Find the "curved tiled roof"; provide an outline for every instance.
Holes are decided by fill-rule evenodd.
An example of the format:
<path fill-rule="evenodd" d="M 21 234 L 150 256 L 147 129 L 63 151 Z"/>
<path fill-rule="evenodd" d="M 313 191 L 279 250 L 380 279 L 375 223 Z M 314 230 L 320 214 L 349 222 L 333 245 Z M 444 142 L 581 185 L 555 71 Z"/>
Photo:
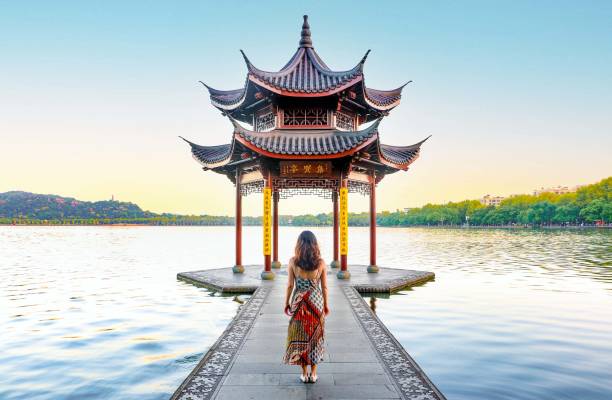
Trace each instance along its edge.
<path fill-rule="evenodd" d="M 273 89 L 299 93 L 318 93 L 328 95 L 360 80 L 362 76 L 362 69 L 365 58 L 354 68 L 344 71 L 332 71 L 321 59 L 312 47 L 300 47 L 286 65 L 279 72 L 269 72 L 258 69 L 245 57 L 250 75 L 258 83 Z"/>
<path fill-rule="evenodd" d="M 190 145 L 192 155 L 199 163 L 208 168 L 212 168 L 224 164 L 230 160 L 233 148 L 233 143 L 213 146 L 204 146 L 193 143 L 182 137 L 181 138 Z"/>
<path fill-rule="evenodd" d="M 401 167 L 404 169 L 418 158 L 421 146 L 429 137 L 413 145 L 407 146 L 395 146 L 383 144 L 379 144 L 379 154 L 383 160 Z"/>
<path fill-rule="evenodd" d="M 372 105 L 376 107 L 390 108 L 394 107 L 398 105 L 401 98 L 401 94 L 403 89 L 410 81 L 398 88 L 391 90 L 380 90 L 364 87 L 365 99 Z"/>
<path fill-rule="evenodd" d="M 338 155 L 351 150 L 355 150 L 370 139 L 377 138 L 379 121 L 360 131 L 352 132 L 341 131 L 333 129 L 322 130 L 312 129 L 304 130 L 286 129 L 288 130 L 278 129 L 267 132 L 256 132 L 248 130 L 234 121 L 235 133 L 238 140 L 250 147 L 274 154 L 299 156 L 314 155 Z"/>
<path fill-rule="evenodd" d="M 211 99 L 215 105 L 217 104 L 223 106 L 230 106 L 239 103 L 243 98 L 246 91 L 245 88 L 223 91 L 225 90 L 218 90 L 210 87 L 202 82 L 203 85 L 208 89 Z"/>

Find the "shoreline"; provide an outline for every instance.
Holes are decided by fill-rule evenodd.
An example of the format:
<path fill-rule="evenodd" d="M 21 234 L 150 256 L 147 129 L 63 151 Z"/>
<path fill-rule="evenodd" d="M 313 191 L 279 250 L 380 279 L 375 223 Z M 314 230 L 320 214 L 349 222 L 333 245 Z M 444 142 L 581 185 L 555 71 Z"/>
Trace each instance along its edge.
<path fill-rule="evenodd" d="M 541 226 L 507 225 L 472 225 L 468 226 L 456 225 L 377 225 L 377 228 L 422 228 L 445 229 L 511 229 L 515 230 L 526 229 L 530 229 L 534 230 L 541 229 L 565 229 L 570 230 L 593 229 L 612 229 L 612 223 L 603 225 L 545 225 Z M 228 225 L 220 224 L 212 225 L 190 224 L 140 224 L 120 223 L 98 224 L 83 224 L 61 223 L 36 223 L 32 224 L 24 223 L 8 224 L 0 222 L 0 226 L 27 227 L 68 227 L 72 226 L 79 227 L 85 226 L 96 227 L 225 227 L 234 228 L 234 225 Z M 282 224 L 278 227 L 294 227 L 298 228 L 321 227 L 333 227 L 330 225 L 284 225 Z M 361 227 L 366 229 L 369 225 L 353 225 L 349 224 L 349 227 L 354 228 Z M 245 226 L 261 227 L 263 225 L 257 224 L 249 225 L 243 224 Z"/>

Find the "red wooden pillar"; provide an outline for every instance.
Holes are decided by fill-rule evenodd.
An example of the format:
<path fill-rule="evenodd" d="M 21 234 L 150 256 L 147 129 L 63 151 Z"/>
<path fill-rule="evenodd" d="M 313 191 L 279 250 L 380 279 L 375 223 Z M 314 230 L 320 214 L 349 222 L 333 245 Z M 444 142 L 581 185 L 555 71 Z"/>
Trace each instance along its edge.
<path fill-rule="evenodd" d="M 272 183 L 271 174 L 268 172 L 267 176 L 264 181 L 263 200 L 264 200 L 263 215 L 263 219 L 264 261 L 264 270 L 261 274 L 261 278 L 264 280 L 270 280 L 274 279 L 275 275 L 271 270 L 271 236 L 271 213 Z"/>
<path fill-rule="evenodd" d="M 279 216 L 278 212 L 279 196 L 279 192 L 275 190 L 272 195 L 273 203 L 273 259 L 271 267 L 277 269 L 281 267 L 281 263 L 279 262 L 278 255 L 278 232 Z"/>
<path fill-rule="evenodd" d="M 234 273 L 243 273 L 244 269 L 241 258 L 242 252 L 242 205 L 241 182 L 241 172 L 240 167 L 237 167 L 235 175 L 236 183 L 236 199 L 235 226 L 235 264 L 232 269 Z"/>
<path fill-rule="evenodd" d="M 339 260 L 339 238 L 338 231 L 339 227 L 338 204 L 338 193 L 337 189 L 332 190 L 333 214 L 333 260 L 331 264 L 331 268 L 338 268 L 340 263 Z"/>
<path fill-rule="evenodd" d="M 370 217 L 370 263 L 367 269 L 368 273 L 375 273 L 379 272 L 379 268 L 376 263 L 376 198 L 376 180 L 374 172 L 370 178 L 370 211 L 369 209 Z"/>

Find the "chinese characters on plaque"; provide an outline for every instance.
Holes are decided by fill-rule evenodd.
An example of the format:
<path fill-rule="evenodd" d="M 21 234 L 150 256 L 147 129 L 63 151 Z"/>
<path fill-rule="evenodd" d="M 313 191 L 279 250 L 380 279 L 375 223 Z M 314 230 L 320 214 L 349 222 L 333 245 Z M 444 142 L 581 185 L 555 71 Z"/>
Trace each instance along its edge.
<path fill-rule="evenodd" d="M 345 187 L 341 187 L 339 193 L 339 204 L 340 208 L 339 213 L 339 219 L 340 241 L 340 255 L 348 255 L 348 189 Z"/>
<path fill-rule="evenodd" d="M 327 177 L 331 176 L 332 170 L 332 163 L 329 161 L 280 161 L 280 175 L 286 177 Z"/>
<path fill-rule="evenodd" d="M 263 255 L 271 255 L 271 202 L 272 190 L 268 187 L 263 188 L 263 202 L 264 200 L 263 209 Z"/>

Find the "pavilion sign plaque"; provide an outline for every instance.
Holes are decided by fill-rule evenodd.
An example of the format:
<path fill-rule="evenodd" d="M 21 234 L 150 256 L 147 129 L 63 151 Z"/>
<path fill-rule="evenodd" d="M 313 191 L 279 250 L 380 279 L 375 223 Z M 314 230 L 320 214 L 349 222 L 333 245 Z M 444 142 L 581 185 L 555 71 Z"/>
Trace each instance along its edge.
<path fill-rule="evenodd" d="M 332 161 L 280 161 L 280 177 L 332 177 Z"/>

